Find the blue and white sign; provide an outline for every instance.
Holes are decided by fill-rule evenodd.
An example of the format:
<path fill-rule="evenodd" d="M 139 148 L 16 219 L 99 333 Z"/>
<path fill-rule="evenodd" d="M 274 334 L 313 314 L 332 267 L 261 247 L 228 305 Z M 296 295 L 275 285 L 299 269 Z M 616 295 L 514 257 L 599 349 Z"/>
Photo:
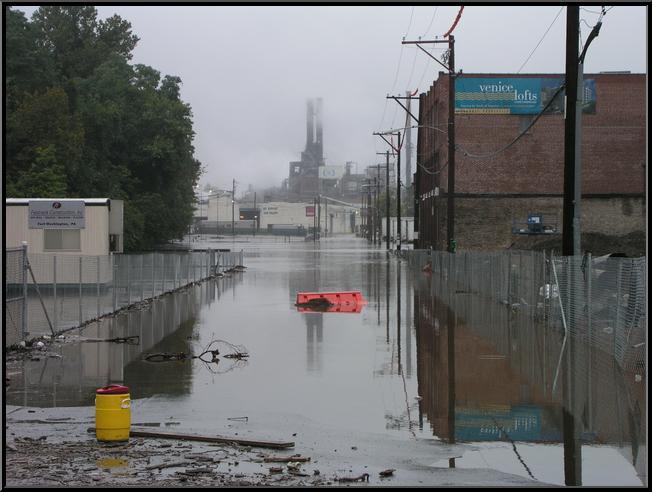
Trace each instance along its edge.
<path fill-rule="evenodd" d="M 557 90 L 564 82 L 563 78 L 522 77 L 486 78 L 466 77 L 462 76 L 455 80 L 455 113 L 463 114 L 538 114 L 548 103 Z M 595 80 L 588 79 L 584 81 L 584 102 L 583 113 L 595 113 Z M 545 113 L 562 113 L 564 109 L 564 90 L 562 90 L 548 108 Z"/>

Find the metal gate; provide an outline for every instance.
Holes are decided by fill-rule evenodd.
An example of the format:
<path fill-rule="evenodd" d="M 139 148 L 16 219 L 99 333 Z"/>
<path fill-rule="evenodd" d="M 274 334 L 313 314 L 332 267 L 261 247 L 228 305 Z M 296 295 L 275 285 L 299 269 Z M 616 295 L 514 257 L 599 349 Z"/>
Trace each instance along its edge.
<path fill-rule="evenodd" d="M 27 315 L 26 311 L 27 305 L 27 274 L 26 261 L 27 247 L 22 247 L 18 248 L 11 248 L 5 249 L 5 309 L 4 342 L 5 348 L 18 343 L 25 338 L 27 322 Z"/>

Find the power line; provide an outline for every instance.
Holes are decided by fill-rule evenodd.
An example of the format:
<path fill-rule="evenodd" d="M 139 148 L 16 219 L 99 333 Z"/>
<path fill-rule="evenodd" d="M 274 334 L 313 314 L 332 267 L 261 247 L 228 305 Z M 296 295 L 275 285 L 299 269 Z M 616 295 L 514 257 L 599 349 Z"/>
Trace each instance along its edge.
<path fill-rule="evenodd" d="M 467 157 L 483 159 L 492 157 L 508 149 L 524 136 L 534 125 L 545 112 L 559 94 L 565 87 L 566 83 L 564 82 L 557 90 L 550 99 L 546 105 L 536 116 L 524 130 L 510 143 L 498 150 L 487 154 L 472 154 L 465 150 L 460 146 L 456 144 L 456 150 L 458 150 Z"/>
<path fill-rule="evenodd" d="M 563 10 L 564 7 L 561 7 L 552 22 L 539 41 L 535 47 L 523 63 L 516 73 L 520 73 L 520 72 L 527 63 L 534 53 L 538 48 L 552 27 Z"/>
<path fill-rule="evenodd" d="M 438 9 L 438 5 L 437 7 L 435 7 L 433 14 L 428 27 L 426 31 L 423 35 L 422 37 L 426 37 L 431 28 L 436 14 Z"/>
<path fill-rule="evenodd" d="M 453 31 L 456 27 L 461 17 L 462 13 L 464 9 L 464 6 L 460 6 L 460 10 L 459 10 L 456 18 L 452 25 L 449 29 L 443 36 L 445 38 L 449 36 Z"/>
<path fill-rule="evenodd" d="M 404 48 L 404 45 L 401 45 L 400 53 L 394 80 L 391 92 L 394 93 L 400 70 Z M 410 18 L 407 30 L 403 38 L 407 37 L 412 24 L 413 17 L 414 11 L 414 7 L 412 7 Z M 386 100 L 383 111 L 383 116 L 382 114 L 381 120 L 378 126 L 380 128 L 382 128 L 385 117 L 387 106 L 388 100 Z"/>

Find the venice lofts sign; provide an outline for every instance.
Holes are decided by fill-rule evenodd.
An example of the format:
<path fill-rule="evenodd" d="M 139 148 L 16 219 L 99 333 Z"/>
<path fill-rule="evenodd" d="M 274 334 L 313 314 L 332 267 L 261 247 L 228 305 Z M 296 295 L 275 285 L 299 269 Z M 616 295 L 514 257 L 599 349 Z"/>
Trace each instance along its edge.
<path fill-rule="evenodd" d="M 537 114 L 545 107 L 564 81 L 562 77 L 522 77 L 490 78 L 460 77 L 455 80 L 455 113 L 462 114 Z M 583 96 L 584 100 L 583 113 L 595 113 L 596 95 L 594 79 L 586 79 L 584 83 Z M 563 113 L 565 91 L 562 90 L 547 109 L 545 113 Z"/>

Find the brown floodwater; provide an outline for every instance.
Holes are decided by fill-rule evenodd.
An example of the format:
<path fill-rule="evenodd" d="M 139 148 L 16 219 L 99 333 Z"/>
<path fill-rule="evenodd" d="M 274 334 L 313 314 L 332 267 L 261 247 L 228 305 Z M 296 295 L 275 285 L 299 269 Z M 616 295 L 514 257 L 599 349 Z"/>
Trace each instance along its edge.
<path fill-rule="evenodd" d="M 123 383 L 130 388 L 133 422 L 179 422 L 184 432 L 232 434 L 291 441 L 326 462 L 335 456 L 381 468 L 402 467 L 417 474 L 404 484 L 429 484 L 430 476 L 418 474 L 431 469 L 491 470 L 553 484 L 564 485 L 564 456 L 561 393 L 554 383 L 561 345 L 560 334 L 549 331 L 532 319 L 513 316 L 503 307 L 467 293 L 454 297 L 439 291 L 433 279 L 358 237 L 324 238 L 319 243 L 261 237 L 192 243 L 197 247 L 244 248 L 246 271 L 223 279 L 212 280 L 156 300 L 152 304 L 68 334 L 65 343 L 56 343 L 38 360 L 24 360 L 6 392 L 6 404 L 29 407 L 92 407 L 95 389 L 110 383 Z M 582 484 L 641 485 L 647 467 L 644 392 L 626 376 L 598 362 L 594 376 L 598 383 L 582 413 L 581 467 Z M 297 292 L 360 291 L 367 302 L 359 313 L 301 312 L 295 306 Z M 218 347 L 220 353 L 213 362 L 195 358 L 158 362 L 144 360 L 148 354 L 181 352 L 193 356 Z M 135 345 L 88 341 L 93 338 L 136 336 L 140 339 Z M 239 353 L 247 357 L 227 357 Z"/>

